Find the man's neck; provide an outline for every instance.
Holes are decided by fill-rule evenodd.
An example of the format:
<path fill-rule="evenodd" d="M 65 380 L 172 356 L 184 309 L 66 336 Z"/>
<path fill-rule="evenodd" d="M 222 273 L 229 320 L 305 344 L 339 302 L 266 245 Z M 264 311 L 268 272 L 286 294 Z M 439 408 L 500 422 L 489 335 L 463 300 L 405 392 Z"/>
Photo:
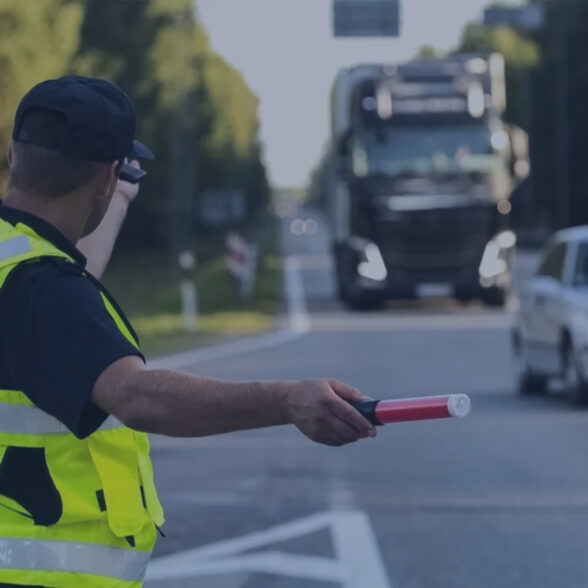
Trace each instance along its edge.
<path fill-rule="evenodd" d="M 81 237 L 86 221 L 83 212 L 72 195 L 51 199 L 27 194 L 21 191 L 9 188 L 2 201 L 5 205 L 18 210 L 32 214 L 48 222 L 62 233 L 75 245 Z"/>

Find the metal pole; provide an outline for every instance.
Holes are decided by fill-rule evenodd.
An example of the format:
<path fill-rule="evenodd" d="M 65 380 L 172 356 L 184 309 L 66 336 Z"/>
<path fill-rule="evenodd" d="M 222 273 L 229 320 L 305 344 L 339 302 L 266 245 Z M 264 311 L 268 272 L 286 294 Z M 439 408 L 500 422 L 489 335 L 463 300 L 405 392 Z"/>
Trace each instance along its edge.
<path fill-rule="evenodd" d="M 556 115 L 555 119 L 556 123 L 556 208 L 557 228 L 564 228 L 570 225 L 569 211 L 570 213 L 569 148 L 569 64 L 568 60 L 569 54 L 568 38 L 564 27 L 558 25 L 556 40 L 559 55 L 557 73 L 555 77 Z"/>

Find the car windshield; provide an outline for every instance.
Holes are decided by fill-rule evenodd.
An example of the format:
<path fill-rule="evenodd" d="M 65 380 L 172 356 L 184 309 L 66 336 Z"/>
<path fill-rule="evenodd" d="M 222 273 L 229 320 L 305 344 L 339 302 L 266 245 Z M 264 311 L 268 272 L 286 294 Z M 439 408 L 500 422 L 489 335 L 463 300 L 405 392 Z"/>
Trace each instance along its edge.
<path fill-rule="evenodd" d="M 362 140 L 369 168 L 372 173 L 377 172 L 432 170 L 443 171 L 475 166 L 479 164 L 487 164 L 489 158 L 492 159 L 491 132 L 489 127 L 482 125 L 444 125 L 446 126 L 390 127 L 376 131 L 368 130 L 363 135 Z"/>
<path fill-rule="evenodd" d="M 579 245 L 578 253 L 575 267 L 573 284 L 577 287 L 584 287 L 588 286 L 588 242 L 584 242 Z"/>

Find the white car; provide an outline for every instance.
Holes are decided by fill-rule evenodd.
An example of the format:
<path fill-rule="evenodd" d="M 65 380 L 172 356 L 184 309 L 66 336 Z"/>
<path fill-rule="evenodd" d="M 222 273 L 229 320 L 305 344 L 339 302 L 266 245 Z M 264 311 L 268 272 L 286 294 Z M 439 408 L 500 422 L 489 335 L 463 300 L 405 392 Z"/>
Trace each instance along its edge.
<path fill-rule="evenodd" d="M 566 229 L 554 235 L 543 252 L 538 270 L 519 292 L 519 309 L 513 333 L 514 362 L 519 391 L 523 394 L 538 394 L 546 391 L 549 380 L 558 378 L 575 401 L 581 403 L 588 401 L 588 226 Z"/>

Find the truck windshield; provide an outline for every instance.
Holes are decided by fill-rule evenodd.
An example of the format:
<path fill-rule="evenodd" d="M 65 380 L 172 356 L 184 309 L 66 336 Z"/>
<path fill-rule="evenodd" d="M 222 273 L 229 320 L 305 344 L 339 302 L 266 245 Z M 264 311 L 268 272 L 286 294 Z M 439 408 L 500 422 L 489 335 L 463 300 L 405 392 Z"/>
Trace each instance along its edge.
<path fill-rule="evenodd" d="M 366 130 L 362 138 L 370 173 L 390 173 L 408 171 L 452 171 L 466 167 L 474 167 L 492 157 L 491 130 L 486 126 L 450 126 L 390 127 L 378 130 Z"/>

